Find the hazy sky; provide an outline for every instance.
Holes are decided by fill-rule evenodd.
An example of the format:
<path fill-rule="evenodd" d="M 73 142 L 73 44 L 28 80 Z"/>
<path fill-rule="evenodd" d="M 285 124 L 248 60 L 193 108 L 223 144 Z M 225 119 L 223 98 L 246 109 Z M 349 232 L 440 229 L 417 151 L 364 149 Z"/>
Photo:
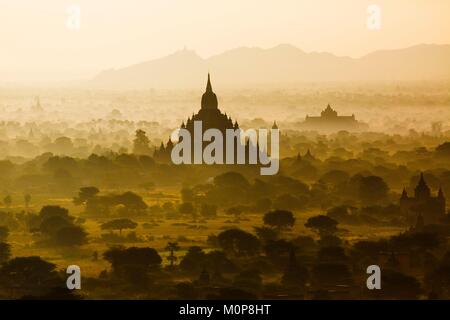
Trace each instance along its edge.
<path fill-rule="evenodd" d="M 186 47 L 195 51 L 204 58 L 240 46 L 254 46 L 269 48 L 281 43 L 290 43 L 306 51 L 325 51 L 340 55 L 358 57 L 374 50 L 401 48 L 422 43 L 450 44 L 450 0 L 442 0 L 225 0 L 15 0 L 0 0 L 0 81 L 45 81 L 74 79 L 93 76 L 101 70 L 121 67 L 163 56 Z M 376 3 L 382 11 L 382 25 L 379 31 L 369 30 L 366 25 L 368 7 Z M 75 31 L 67 28 L 67 7 L 74 4 L 81 8 L 80 30 Z"/>

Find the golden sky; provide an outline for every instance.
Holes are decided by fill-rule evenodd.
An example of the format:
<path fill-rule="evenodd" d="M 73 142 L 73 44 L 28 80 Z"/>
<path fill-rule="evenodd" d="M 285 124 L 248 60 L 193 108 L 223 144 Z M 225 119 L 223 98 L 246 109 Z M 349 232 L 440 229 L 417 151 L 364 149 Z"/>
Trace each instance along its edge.
<path fill-rule="evenodd" d="M 76 79 L 93 76 L 101 70 L 121 67 L 167 55 L 186 46 L 205 58 L 239 46 L 255 46 L 267 48 L 283 43 L 290 43 L 308 52 L 317 51 L 357 57 L 378 49 L 391 49 L 402 48 L 422 43 L 450 44 L 450 0 L 442 0 L 261 0 L 32 0 L 0 0 L 0 81 L 44 81 Z M 382 15 L 381 30 L 375 31 L 367 29 L 367 7 L 372 4 L 379 5 Z M 80 29 L 75 31 L 67 28 L 67 7 L 73 4 L 81 8 Z"/>

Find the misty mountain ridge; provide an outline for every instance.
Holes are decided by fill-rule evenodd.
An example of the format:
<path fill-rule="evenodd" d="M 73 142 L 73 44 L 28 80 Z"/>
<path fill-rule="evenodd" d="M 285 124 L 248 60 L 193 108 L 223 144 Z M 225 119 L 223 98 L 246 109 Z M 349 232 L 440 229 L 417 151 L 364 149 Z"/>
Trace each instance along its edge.
<path fill-rule="evenodd" d="M 213 76 L 213 83 L 222 86 L 237 88 L 259 85 L 270 86 L 311 82 L 368 81 L 382 82 L 403 81 L 438 81 L 450 79 L 450 45 L 443 45 L 423 44 L 403 49 L 376 51 L 359 58 L 341 57 L 329 53 L 307 52 L 288 44 L 282 44 L 269 49 L 263 49 L 255 47 L 241 47 L 204 59 L 191 50 L 181 50 L 167 56 L 123 68 L 104 71 L 91 80 L 89 84 L 95 86 L 117 88 L 165 88 L 197 88 L 204 85 L 206 73 L 210 71 Z"/>

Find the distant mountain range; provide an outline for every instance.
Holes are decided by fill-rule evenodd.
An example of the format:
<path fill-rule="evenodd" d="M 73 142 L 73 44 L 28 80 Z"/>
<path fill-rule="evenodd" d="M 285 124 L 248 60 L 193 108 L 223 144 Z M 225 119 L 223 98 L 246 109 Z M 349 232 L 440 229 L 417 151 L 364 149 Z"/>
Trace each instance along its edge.
<path fill-rule="evenodd" d="M 88 83 L 94 86 L 117 88 L 196 88 L 204 85 L 207 71 L 212 72 L 213 84 L 230 87 L 246 87 L 258 85 L 272 85 L 295 84 L 303 82 L 366 81 L 450 80 L 450 45 L 419 45 L 403 49 L 376 51 L 360 58 L 339 57 L 329 53 L 307 53 L 291 45 L 284 44 L 268 49 L 242 47 L 228 51 L 204 60 L 191 50 L 182 50 L 162 58 L 144 62 L 120 69 L 103 71 Z"/>

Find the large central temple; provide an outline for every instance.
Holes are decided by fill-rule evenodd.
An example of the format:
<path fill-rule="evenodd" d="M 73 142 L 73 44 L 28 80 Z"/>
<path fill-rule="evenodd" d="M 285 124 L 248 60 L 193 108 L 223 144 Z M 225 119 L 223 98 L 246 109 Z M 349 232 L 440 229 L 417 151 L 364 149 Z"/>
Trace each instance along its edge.
<path fill-rule="evenodd" d="M 188 118 L 186 123 L 182 122 L 181 128 L 186 129 L 190 132 L 192 137 L 194 134 L 194 121 L 202 121 L 203 131 L 214 128 L 220 130 L 225 136 L 226 129 L 235 129 L 239 128 L 237 122 L 233 123 L 232 119 L 228 116 L 220 111 L 218 107 L 218 100 L 216 95 L 213 91 L 211 83 L 210 74 L 208 74 L 208 78 L 205 92 L 202 96 L 201 103 L 201 108 L 198 113 L 192 116 L 192 118 Z"/>
<path fill-rule="evenodd" d="M 194 137 L 194 122 L 198 121 L 202 121 L 202 134 L 209 129 L 218 129 L 225 137 L 227 128 L 235 130 L 240 128 L 236 120 L 233 124 L 232 118 L 223 113 L 219 110 L 217 95 L 213 92 L 210 74 L 208 74 L 206 89 L 201 99 L 201 107 L 198 112 L 181 124 L 181 129 L 185 129 L 189 131 L 192 140 Z M 162 143 L 159 149 L 155 150 L 154 156 L 156 160 L 165 161 L 169 161 L 171 152 L 173 148 L 174 144 L 170 139 L 166 145 Z M 249 144 L 247 141 L 245 148 L 246 158 L 249 151 Z M 224 163 L 226 156 L 226 141 L 224 141 Z M 235 141 L 236 144 L 241 142 Z M 206 146 L 205 142 L 203 148 Z"/>

